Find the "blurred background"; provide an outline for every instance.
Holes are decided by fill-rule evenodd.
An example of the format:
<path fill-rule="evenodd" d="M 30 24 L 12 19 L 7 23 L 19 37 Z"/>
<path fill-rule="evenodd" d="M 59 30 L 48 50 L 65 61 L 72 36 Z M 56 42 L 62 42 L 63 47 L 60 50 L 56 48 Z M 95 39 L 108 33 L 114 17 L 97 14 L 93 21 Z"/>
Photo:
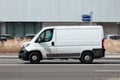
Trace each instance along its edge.
<path fill-rule="evenodd" d="M 106 40 L 105 42 L 105 46 L 107 53 L 119 53 L 120 51 L 119 38 L 120 40 L 120 11 L 119 6 L 120 0 L 0 0 L 0 53 L 6 52 L 7 53 L 17 53 L 19 50 L 20 45 L 25 42 L 28 41 L 34 37 L 36 33 L 44 27 L 53 26 L 67 26 L 71 25 L 75 26 L 80 25 L 102 25 L 104 29 L 104 35 Z M 8 50 L 8 51 L 5 49 L 10 49 L 11 51 Z M 109 51 L 112 49 L 114 51 Z M 115 50 L 113 49 L 111 48 L 115 48 Z M 10 48 L 11 46 L 11 50 Z"/>

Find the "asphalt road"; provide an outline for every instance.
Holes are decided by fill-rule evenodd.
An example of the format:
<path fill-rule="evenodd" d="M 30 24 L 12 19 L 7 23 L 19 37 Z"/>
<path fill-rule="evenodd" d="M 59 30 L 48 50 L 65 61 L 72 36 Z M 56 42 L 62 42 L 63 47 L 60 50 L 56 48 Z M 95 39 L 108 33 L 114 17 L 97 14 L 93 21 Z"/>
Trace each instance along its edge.
<path fill-rule="evenodd" d="M 67 60 L 69 61 L 63 60 L 45 60 L 43 61 L 39 64 L 30 64 L 29 62 L 25 62 L 21 60 L 17 59 L 0 59 L 0 80 L 119 80 L 120 78 L 120 60 L 118 59 L 111 59 L 113 60 L 105 59 L 104 60 L 102 59 L 96 60 L 92 63 L 94 64 L 82 64 L 77 60 Z"/>

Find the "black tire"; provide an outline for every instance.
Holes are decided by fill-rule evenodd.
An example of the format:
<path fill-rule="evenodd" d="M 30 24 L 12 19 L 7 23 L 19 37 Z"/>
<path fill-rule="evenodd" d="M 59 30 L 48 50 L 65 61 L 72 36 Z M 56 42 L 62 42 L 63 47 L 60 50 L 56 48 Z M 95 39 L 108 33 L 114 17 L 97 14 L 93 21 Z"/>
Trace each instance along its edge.
<path fill-rule="evenodd" d="M 80 61 L 82 62 L 80 63 L 84 63 L 88 64 L 92 63 L 93 59 L 93 55 L 92 52 L 84 52 L 81 56 Z"/>
<path fill-rule="evenodd" d="M 42 58 L 40 54 L 41 53 L 36 52 L 32 52 L 32 54 L 31 52 L 29 57 L 30 63 L 34 64 L 38 64 Z"/>

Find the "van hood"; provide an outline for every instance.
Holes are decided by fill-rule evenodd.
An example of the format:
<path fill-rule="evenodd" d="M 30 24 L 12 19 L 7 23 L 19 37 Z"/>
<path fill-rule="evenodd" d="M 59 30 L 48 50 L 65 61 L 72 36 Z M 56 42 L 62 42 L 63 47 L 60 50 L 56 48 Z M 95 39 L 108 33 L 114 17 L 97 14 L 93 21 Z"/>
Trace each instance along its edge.
<path fill-rule="evenodd" d="M 30 42 L 26 42 L 22 44 L 21 47 L 28 47 L 30 44 Z"/>

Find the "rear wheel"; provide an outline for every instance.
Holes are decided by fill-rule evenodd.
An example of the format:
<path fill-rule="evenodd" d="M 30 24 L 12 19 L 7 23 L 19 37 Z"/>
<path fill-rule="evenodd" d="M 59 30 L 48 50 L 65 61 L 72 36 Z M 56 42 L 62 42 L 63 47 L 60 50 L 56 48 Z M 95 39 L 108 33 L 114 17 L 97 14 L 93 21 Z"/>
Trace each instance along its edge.
<path fill-rule="evenodd" d="M 34 64 L 38 64 L 42 58 L 40 54 L 37 52 L 32 52 L 29 57 L 30 63 Z"/>
<path fill-rule="evenodd" d="M 92 52 L 84 52 L 81 56 L 80 60 L 82 64 L 83 63 L 89 64 L 92 63 L 93 59 L 93 57 Z"/>

